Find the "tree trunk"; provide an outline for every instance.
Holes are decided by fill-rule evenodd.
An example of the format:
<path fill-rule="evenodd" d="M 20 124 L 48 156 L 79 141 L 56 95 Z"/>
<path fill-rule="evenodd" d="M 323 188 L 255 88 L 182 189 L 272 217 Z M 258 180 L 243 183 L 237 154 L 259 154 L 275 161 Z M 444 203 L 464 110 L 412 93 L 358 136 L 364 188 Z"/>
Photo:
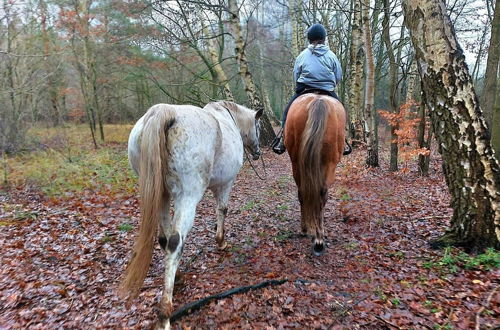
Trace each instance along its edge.
<path fill-rule="evenodd" d="M 363 62 L 365 55 L 362 45 L 363 43 L 361 25 L 361 9 L 359 0 L 354 1 L 352 28 L 351 48 L 350 53 L 351 58 L 349 72 L 349 80 L 348 107 L 351 130 L 351 136 L 353 140 L 353 145 L 356 146 L 364 139 L 363 134 L 364 130 L 363 126 L 364 117 L 362 114 L 362 108 L 361 99 L 363 67 Z"/>
<path fill-rule="evenodd" d="M 222 85 L 224 98 L 230 101 L 234 101 L 234 97 L 229 86 L 228 80 L 224 70 L 221 64 L 219 59 L 220 57 L 217 50 L 217 42 L 216 37 L 211 36 L 206 25 L 203 26 L 204 33 L 207 38 L 210 38 L 207 43 L 208 45 L 208 49 L 211 60 L 213 63 L 213 69 L 214 73 L 211 77 L 214 79 L 213 83 L 217 85 Z"/>
<path fill-rule="evenodd" d="M 291 45 L 291 49 L 292 57 L 295 58 L 298 56 L 299 52 L 298 30 L 297 13 L 297 0 L 290 0 L 289 5 L 289 15 L 291 22 L 292 28 Z"/>
<path fill-rule="evenodd" d="M 239 73 L 242 78 L 246 93 L 249 99 L 252 109 L 257 111 L 265 108 L 256 90 L 254 82 L 247 61 L 245 51 L 245 45 L 241 29 L 239 15 L 239 9 L 236 0 L 229 0 L 229 9 L 230 21 L 233 31 L 233 36 L 235 40 L 235 53 L 239 67 Z M 261 118 L 261 129 L 260 142 L 264 145 L 269 145 L 274 140 L 276 136 L 269 119 L 265 111 Z"/>
<path fill-rule="evenodd" d="M 414 95 L 416 82 L 418 73 L 417 70 L 417 65 L 416 60 L 413 60 L 408 73 L 407 82 L 407 89 L 406 93 L 405 102 L 407 103 L 414 99 Z"/>
<path fill-rule="evenodd" d="M 44 68 L 46 72 L 47 76 L 48 94 L 52 112 L 49 119 L 52 123 L 54 127 L 59 125 L 61 122 L 61 115 L 59 107 L 58 96 L 58 92 L 55 77 L 57 68 L 54 68 L 54 64 L 50 60 L 52 56 L 50 54 L 50 38 L 47 29 L 47 6 L 44 0 L 40 0 L 39 3 L 40 14 L 41 24 L 41 31 L 43 44 L 44 62 Z"/>
<path fill-rule="evenodd" d="M 379 167 L 378 152 L 378 138 L 376 114 L 374 106 L 374 92 L 375 94 L 374 77 L 375 71 L 373 54 L 369 12 L 370 4 L 370 0 L 363 0 L 362 6 L 363 24 L 363 33 L 366 52 L 365 60 L 366 72 L 365 95 L 365 116 L 366 120 L 365 129 L 365 133 L 367 144 L 367 153 L 366 164 L 371 167 Z"/>
<path fill-rule="evenodd" d="M 500 94 L 500 76 L 497 82 L 496 92 L 497 98 L 496 96 L 495 105 L 493 111 L 493 119 L 491 129 L 492 136 L 491 141 L 493 147 L 495 151 L 495 155 L 497 159 L 500 158 L 500 97 L 497 96 Z"/>
<path fill-rule="evenodd" d="M 486 247 L 499 247 L 500 229 L 500 171 L 498 163 L 493 154 L 489 139 L 485 121 L 475 93 L 462 50 L 457 41 L 453 27 L 446 13 L 445 4 L 440 0 L 404 0 L 403 4 L 406 24 L 410 32 L 413 45 L 415 49 L 425 102 L 429 110 L 434 132 L 439 143 L 439 150 L 442 155 L 445 178 L 451 194 L 451 205 L 454 211 L 451 221 L 451 227 L 445 235 L 433 243 L 437 246 L 455 244 L 474 250 L 481 250 Z"/>
<path fill-rule="evenodd" d="M 481 100 L 481 104 L 484 111 L 484 115 L 489 128 L 491 127 L 493 115 L 493 108 L 495 104 L 495 99 L 499 97 L 496 93 L 497 76 L 498 76 L 500 53 L 500 0 L 496 0 L 496 4 L 492 24 L 490 45 L 488 51 L 488 56 L 485 75 L 485 83 L 482 94 Z"/>
<path fill-rule="evenodd" d="M 429 129 L 427 139 L 425 138 L 426 124 L 426 119 L 427 117 L 424 103 L 419 106 L 419 118 L 420 120 L 418 130 L 418 144 L 419 148 L 425 148 L 430 149 L 430 146 L 433 133 L 431 128 Z M 425 155 L 419 154 L 418 159 L 418 166 L 420 175 L 424 176 L 428 175 L 430 159 L 430 155 Z"/>
<path fill-rule="evenodd" d="M 390 5 L 389 0 L 384 0 L 384 8 L 383 31 L 383 37 L 386 48 L 389 61 L 389 91 L 390 111 L 396 115 L 398 112 L 398 106 L 396 102 L 398 69 L 390 37 Z M 391 137 L 390 160 L 390 164 L 389 171 L 393 172 L 398 171 L 398 137 L 395 131 L 398 129 L 398 125 L 391 125 Z"/>

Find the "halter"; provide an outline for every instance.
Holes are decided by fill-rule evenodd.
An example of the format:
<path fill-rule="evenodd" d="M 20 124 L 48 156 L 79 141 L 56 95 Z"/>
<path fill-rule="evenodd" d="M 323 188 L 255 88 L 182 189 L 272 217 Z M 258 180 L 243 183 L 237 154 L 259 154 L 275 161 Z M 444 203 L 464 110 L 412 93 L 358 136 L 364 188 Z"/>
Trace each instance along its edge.
<path fill-rule="evenodd" d="M 247 160 L 254 172 L 260 180 L 266 180 L 267 178 L 267 173 L 264 161 L 261 152 L 260 158 L 263 166 L 264 172 L 264 177 L 261 177 L 259 174 L 251 161 L 247 151 L 245 147 L 243 148 Z M 229 114 L 231 118 L 237 127 L 239 127 L 238 126 L 231 112 L 228 108 L 223 105 L 221 105 Z M 254 125 L 255 129 L 257 129 L 256 126 L 257 125 Z"/>

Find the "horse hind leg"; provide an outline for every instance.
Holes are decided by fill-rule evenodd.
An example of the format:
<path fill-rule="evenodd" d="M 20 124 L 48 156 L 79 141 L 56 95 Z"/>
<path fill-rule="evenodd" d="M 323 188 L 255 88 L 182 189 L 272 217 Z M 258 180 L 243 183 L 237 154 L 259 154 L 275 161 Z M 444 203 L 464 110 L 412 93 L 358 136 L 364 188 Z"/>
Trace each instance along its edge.
<path fill-rule="evenodd" d="M 321 188 L 320 194 L 321 198 L 321 210 L 317 222 L 316 226 L 314 242 L 313 247 L 313 251 L 314 255 L 318 256 L 322 255 L 325 251 L 324 236 L 324 207 L 325 207 L 328 195 L 328 190 L 325 188 Z"/>
<path fill-rule="evenodd" d="M 162 211 L 162 216 L 161 221 L 159 225 L 159 229 L 158 240 L 159 244 L 163 250 L 164 251 L 166 251 L 166 246 L 168 242 L 167 236 L 169 232 L 169 228 L 171 220 L 170 219 L 170 204 L 171 200 L 170 200 L 169 196 L 166 196 L 163 203 L 164 207 Z"/>
<path fill-rule="evenodd" d="M 227 206 L 230 194 L 234 180 L 225 185 L 216 187 L 211 189 L 214 194 L 215 198 L 217 202 L 217 224 L 216 241 L 218 245 L 219 249 L 224 249 L 227 247 L 227 243 L 224 239 L 225 230 L 224 225 L 225 218 L 227 214 Z"/>
<path fill-rule="evenodd" d="M 173 305 L 172 301 L 175 276 L 182 253 L 186 237 L 193 224 L 195 215 L 196 206 L 202 196 L 202 194 L 197 198 L 176 198 L 174 201 L 174 213 L 172 223 L 164 228 L 165 240 L 165 262 L 164 285 L 164 290 L 160 306 L 159 322 L 156 326 L 166 329 L 170 328 L 169 319 L 173 310 Z"/>

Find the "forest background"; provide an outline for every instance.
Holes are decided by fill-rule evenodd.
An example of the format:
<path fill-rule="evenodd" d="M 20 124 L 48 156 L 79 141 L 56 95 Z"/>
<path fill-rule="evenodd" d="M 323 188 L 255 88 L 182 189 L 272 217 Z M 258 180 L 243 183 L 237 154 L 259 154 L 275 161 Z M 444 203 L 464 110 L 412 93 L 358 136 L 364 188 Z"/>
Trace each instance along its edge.
<path fill-rule="evenodd" d="M 338 93 L 348 109 L 352 125 L 351 136 L 364 139 L 361 127 L 354 127 L 365 119 L 364 88 L 366 84 L 365 53 L 374 57 L 374 109 L 395 112 L 410 100 L 421 101 L 415 58 L 399 1 L 375 0 L 366 16 L 356 6 L 356 1 L 245 1 L 236 8 L 242 30 L 236 31 L 229 5 L 222 1 L 197 1 L 45 0 L 3 0 L 0 12 L 0 73 L 0 127 L 2 152 L 21 150 L 29 145 L 25 132 L 37 124 L 56 126 L 66 122 L 85 122 L 89 124 L 95 144 L 106 140 L 103 123 L 130 123 L 139 117 L 152 105 L 158 103 L 191 104 L 202 106 L 213 100 L 228 99 L 255 107 L 257 97 L 274 125 L 280 119 L 283 109 L 294 89 L 292 74 L 294 58 L 306 45 L 305 31 L 312 23 L 321 22 L 328 30 L 327 43 L 340 59 L 344 72 Z M 488 56 L 490 44 L 495 1 L 489 0 L 447 0 L 447 10 L 465 53 L 476 91 L 483 98 L 482 107 L 487 120 L 491 125 L 496 83 L 495 56 Z M 361 36 L 365 20 L 369 20 L 372 51 L 368 54 Z M 249 93 L 245 76 L 250 76 L 255 92 Z M 489 78 L 495 84 L 484 87 Z M 425 117 L 425 111 L 420 111 L 420 117 Z"/>

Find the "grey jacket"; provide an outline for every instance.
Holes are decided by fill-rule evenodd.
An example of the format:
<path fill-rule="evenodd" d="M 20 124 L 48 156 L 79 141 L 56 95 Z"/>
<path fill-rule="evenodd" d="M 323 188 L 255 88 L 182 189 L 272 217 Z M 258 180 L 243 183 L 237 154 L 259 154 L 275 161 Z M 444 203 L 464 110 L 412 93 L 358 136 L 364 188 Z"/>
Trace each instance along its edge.
<path fill-rule="evenodd" d="M 335 54 L 325 45 L 321 44 L 315 46 L 310 45 L 300 53 L 295 62 L 294 69 L 294 81 L 305 84 L 311 87 L 329 91 L 333 91 L 342 78 L 342 69 L 339 61 Z"/>

